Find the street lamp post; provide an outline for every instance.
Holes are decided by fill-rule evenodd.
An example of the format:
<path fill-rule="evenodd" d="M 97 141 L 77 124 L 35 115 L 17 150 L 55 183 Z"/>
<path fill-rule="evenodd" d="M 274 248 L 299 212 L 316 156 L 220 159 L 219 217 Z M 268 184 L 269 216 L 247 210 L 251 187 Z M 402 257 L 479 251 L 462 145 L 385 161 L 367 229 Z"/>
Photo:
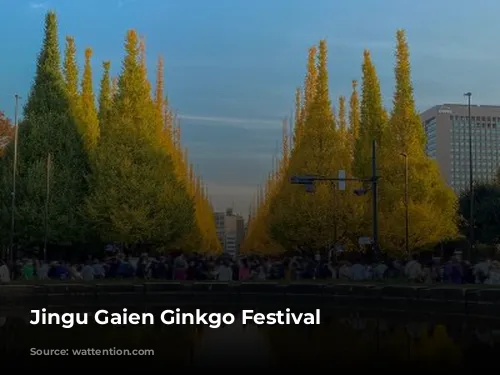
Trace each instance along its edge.
<path fill-rule="evenodd" d="M 13 167 L 12 193 L 11 212 L 11 222 L 10 245 L 10 258 L 12 262 L 14 259 L 14 242 L 15 220 L 16 196 L 16 186 L 17 168 L 18 146 L 18 111 L 20 96 L 16 94 L 15 97 L 15 103 L 14 126 L 14 144 Z"/>
<path fill-rule="evenodd" d="M 473 180 L 474 172 L 474 167 L 472 139 L 473 139 L 472 134 L 471 111 L 471 92 L 468 92 L 463 95 L 466 96 L 468 100 L 468 118 L 469 140 L 469 181 L 470 201 L 470 205 L 469 228 L 470 231 L 469 236 L 469 251 L 468 258 L 470 258 L 473 252 L 475 239 L 474 232 L 474 225 L 475 227 L 474 218 L 474 184 Z"/>
<path fill-rule="evenodd" d="M 376 140 L 372 140 L 372 175 L 370 178 L 372 194 L 372 211 L 373 223 L 372 221 L 373 229 L 373 248 L 375 256 L 377 260 L 379 256 L 379 240 L 378 217 L 378 187 L 377 164 L 377 157 L 376 159 L 377 145 Z"/>
<path fill-rule="evenodd" d="M 408 259 L 410 259 L 409 238 L 409 184 L 408 161 L 408 153 L 401 153 L 400 155 L 404 157 L 405 167 L 405 191 L 404 195 L 405 195 L 404 199 L 405 205 L 405 248 Z"/>

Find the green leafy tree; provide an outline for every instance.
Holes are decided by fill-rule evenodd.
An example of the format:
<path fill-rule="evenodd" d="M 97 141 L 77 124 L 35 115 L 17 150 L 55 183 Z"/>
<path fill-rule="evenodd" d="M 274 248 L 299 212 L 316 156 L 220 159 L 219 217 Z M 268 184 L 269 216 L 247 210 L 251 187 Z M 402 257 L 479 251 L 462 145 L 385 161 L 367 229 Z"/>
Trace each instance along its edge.
<path fill-rule="evenodd" d="M 335 229 L 337 240 L 343 244 L 348 249 L 356 248 L 358 243 L 359 231 L 359 218 L 362 213 L 362 201 L 352 193 L 356 186 L 355 182 L 347 181 L 345 190 L 335 190 L 335 198 L 333 207 L 336 219 L 336 225 Z M 353 149 L 352 134 L 347 126 L 346 101 L 344 96 L 339 97 L 338 114 L 338 122 L 337 135 L 335 144 L 336 154 L 336 164 L 338 168 L 344 170 L 348 177 L 352 177 L 352 165 Z"/>
<path fill-rule="evenodd" d="M 125 45 L 125 56 L 109 121 L 103 131 L 97 148 L 93 175 L 91 181 L 92 192 L 87 202 L 87 212 L 99 231 L 102 240 L 122 242 L 129 245 L 142 243 L 170 244 L 179 241 L 190 233 L 195 222 L 193 201 L 187 193 L 184 185 L 176 178 L 171 157 L 158 138 L 155 109 L 151 94 L 138 36 L 135 31 L 131 30 L 127 33 Z"/>
<path fill-rule="evenodd" d="M 482 184 L 475 186 L 474 190 L 475 234 L 475 239 L 480 243 L 490 245 L 497 245 L 500 241 L 500 210 L 500 185 L 496 184 Z M 465 191 L 459 198 L 458 212 L 460 219 L 460 231 L 466 238 L 469 234 L 470 228 L 469 226 L 470 208 L 470 191 Z"/>
<path fill-rule="evenodd" d="M 349 102 L 349 134 L 350 150 L 351 164 L 354 159 L 354 154 L 356 143 L 359 137 L 360 119 L 360 111 L 359 96 L 357 90 L 357 86 L 358 84 L 356 80 L 352 80 L 352 90 Z"/>
<path fill-rule="evenodd" d="M 300 137 L 299 131 L 301 128 L 301 124 L 302 118 L 301 120 L 302 99 L 302 95 L 301 88 L 296 88 L 295 95 L 294 119 L 294 121 L 293 133 L 291 136 L 293 140 L 293 146 L 294 148 L 297 143 L 297 138 Z"/>
<path fill-rule="evenodd" d="M 399 155 L 406 153 L 408 160 L 409 199 L 408 206 L 410 221 L 409 245 L 414 250 L 433 246 L 444 238 L 452 238 L 457 235 L 456 211 L 457 203 L 455 194 L 446 184 L 435 161 L 425 155 L 425 134 L 415 107 L 413 92 L 408 44 L 403 30 L 398 30 L 397 37 L 395 76 L 396 84 L 391 115 L 385 131 L 381 164 L 381 174 L 384 178 L 380 185 L 381 215 L 381 238 L 383 246 L 388 251 L 401 252 L 405 243 L 405 204 L 404 200 L 405 178 L 404 158 Z"/>
<path fill-rule="evenodd" d="M 98 104 L 98 119 L 100 125 L 107 122 L 109 118 L 110 113 L 112 106 L 112 92 L 110 72 L 111 63 L 110 61 L 106 61 L 102 63 L 103 69 L 103 75 L 101 79 L 100 86 Z"/>
<path fill-rule="evenodd" d="M 362 67 L 362 94 L 360 108 L 360 115 L 359 134 L 356 141 L 354 157 L 354 173 L 360 177 L 366 177 L 372 174 L 371 166 L 372 146 L 372 141 L 375 139 L 380 147 L 382 143 L 382 139 L 387 121 L 387 114 L 383 106 L 380 84 L 375 67 L 372 62 L 370 52 L 365 49 Z"/>
<path fill-rule="evenodd" d="M 316 91 L 317 74 L 318 75 L 316 63 L 317 47 L 314 46 L 309 49 L 307 65 L 307 72 L 304 84 L 303 102 L 300 108 L 300 112 L 296 114 L 295 134 L 295 138 L 294 142 L 298 144 L 304 132 L 305 121 L 308 112 L 313 103 Z M 295 105 L 300 105 L 301 94 L 300 89 L 296 92 L 296 101 L 300 101 Z"/>
<path fill-rule="evenodd" d="M 24 109 L 24 118 L 19 127 L 19 140 L 16 217 L 16 241 L 22 245 L 41 244 L 45 237 L 45 207 L 47 192 L 47 179 L 49 184 L 47 239 L 49 244 L 68 245 L 82 240 L 84 222 L 80 210 L 87 190 L 85 177 L 88 169 L 88 165 L 81 139 L 71 109 L 61 70 L 56 14 L 50 11 L 45 17 L 45 35 L 41 52 L 38 59 L 35 79 Z M 11 211 L 9 203 L 12 186 L 11 174 L 4 171 L 12 169 L 13 148 L 10 147 L 2 165 L 1 180 L 2 208 L 2 228 L 9 228 Z M 50 169 L 47 168 L 48 153 L 51 155 Z"/>
<path fill-rule="evenodd" d="M 334 241 L 333 226 L 335 219 L 332 209 L 333 197 L 331 186 L 324 184 L 317 184 L 314 194 L 308 194 L 303 187 L 284 183 L 282 188 L 270 204 L 270 211 L 271 215 L 270 226 L 273 239 L 286 247 L 293 246 L 312 249 L 323 249 Z M 317 65 L 313 68 L 309 58 L 307 77 L 315 77 L 315 83 L 314 87 L 309 87 L 306 78 L 306 99 L 309 93 L 314 92 L 314 98 L 310 104 L 305 99 L 304 106 L 310 106 L 302 112 L 305 114 L 303 130 L 293 151 L 289 166 L 286 181 L 292 176 L 308 174 L 317 175 L 331 175 L 336 173 L 335 156 L 335 126 L 329 94 L 327 60 L 327 50 L 326 41 L 320 41 L 317 59 Z"/>
<path fill-rule="evenodd" d="M 99 124 L 98 115 L 95 102 L 92 79 L 93 79 L 92 74 L 91 62 L 92 52 L 91 48 L 85 48 L 85 60 L 80 100 L 81 106 L 81 116 L 80 120 L 82 124 L 82 132 L 85 146 L 88 151 L 92 151 L 96 147 L 99 136 Z"/>
<path fill-rule="evenodd" d="M 346 112 L 346 100 L 344 96 L 339 96 L 339 102 L 337 136 L 336 142 L 337 154 L 338 154 L 337 159 L 340 167 L 350 173 L 351 165 L 351 155 L 349 134 L 347 125 Z"/>
<path fill-rule="evenodd" d="M 352 174 L 358 178 L 365 178 L 372 175 L 372 143 L 374 139 L 377 143 L 378 149 L 377 157 L 379 158 L 383 135 L 387 120 L 387 114 L 383 106 L 379 79 L 369 51 L 365 50 L 363 56 L 361 97 L 359 117 L 356 103 L 357 101 L 357 84 L 353 84 L 353 93 L 351 97 L 351 134 L 353 134 L 352 142 L 354 142 L 353 163 Z M 357 237 L 371 236 L 372 232 L 372 211 L 370 201 L 371 197 L 369 195 L 361 197 L 358 197 L 354 204 L 353 208 L 357 215 L 354 218 L 357 225 L 353 226 L 351 236 L 352 242 Z M 356 128 L 358 128 L 358 133 L 357 137 L 355 136 Z M 359 120 L 359 126 L 356 124 Z"/>
<path fill-rule="evenodd" d="M 80 115 L 79 111 L 80 109 L 80 98 L 78 89 L 79 81 L 79 75 L 77 62 L 76 57 L 76 48 L 75 39 L 70 36 L 66 36 L 66 46 L 64 55 L 63 68 L 64 84 L 66 91 L 67 96 L 74 116 L 79 117 Z"/>

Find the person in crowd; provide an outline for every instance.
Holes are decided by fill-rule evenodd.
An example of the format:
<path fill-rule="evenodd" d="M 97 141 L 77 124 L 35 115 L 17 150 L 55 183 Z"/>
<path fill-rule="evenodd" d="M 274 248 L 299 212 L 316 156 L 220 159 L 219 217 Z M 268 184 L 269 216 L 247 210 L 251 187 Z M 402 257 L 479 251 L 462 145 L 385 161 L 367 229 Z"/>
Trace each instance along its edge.
<path fill-rule="evenodd" d="M 12 265 L 10 268 L 13 274 L 13 278 L 15 279 L 19 279 L 23 278 L 23 271 L 24 265 L 22 260 L 21 259 L 17 259 Z"/>
<path fill-rule="evenodd" d="M 148 267 L 149 263 L 148 259 L 147 254 L 142 254 L 139 259 L 137 263 L 136 272 L 136 276 L 139 278 L 147 278 L 148 274 Z"/>
<path fill-rule="evenodd" d="M 40 280 L 46 280 L 50 277 L 48 275 L 50 266 L 49 265 L 48 263 L 44 262 L 40 262 L 37 271 L 37 279 Z"/>
<path fill-rule="evenodd" d="M 168 266 L 162 257 L 156 257 L 151 263 L 151 277 L 154 279 L 167 279 L 168 270 Z M 120 273 L 124 276 L 122 277 L 127 277 L 127 275 L 130 271 L 127 263 L 123 262 L 120 267 Z"/>
<path fill-rule="evenodd" d="M 198 267 L 197 263 L 193 260 L 190 260 L 186 272 L 186 280 L 196 280 L 197 278 L 198 271 Z"/>
<path fill-rule="evenodd" d="M 174 261 L 174 279 L 182 281 L 182 280 L 186 280 L 186 273 L 188 264 L 187 263 L 185 255 L 181 253 L 181 254 L 176 257 Z"/>
<path fill-rule="evenodd" d="M 33 280 L 34 278 L 34 267 L 33 260 L 31 259 L 24 259 L 23 262 L 22 271 L 23 279 L 28 280 Z"/>
<path fill-rule="evenodd" d="M 226 259 L 221 262 L 217 269 L 217 280 L 220 281 L 228 282 L 233 280 L 233 271 L 228 260 Z"/>
<path fill-rule="evenodd" d="M 441 258 L 437 257 L 433 257 L 431 267 L 431 276 L 432 282 L 441 282 L 443 279 L 443 268 L 440 264 Z"/>
<path fill-rule="evenodd" d="M 413 254 L 411 259 L 406 265 L 404 269 L 404 273 L 407 278 L 409 282 L 420 282 L 422 279 L 422 267 L 419 261 L 418 260 L 418 256 L 415 254 Z"/>
<path fill-rule="evenodd" d="M 290 260 L 289 264 L 289 268 L 290 278 L 291 281 L 295 281 L 300 280 L 301 276 L 300 258 L 296 257 L 294 257 Z"/>
<path fill-rule="evenodd" d="M 464 276 L 464 270 L 462 265 L 460 261 L 455 255 L 452 259 L 450 267 L 451 272 L 450 275 L 450 281 L 454 284 L 462 284 Z"/>
<path fill-rule="evenodd" d="M 11 281 L 10 272 L 6 262 L 2 260 L 0 260 L 0 283 L 5 284 L 3 283 L 8 283 Z"/>
<path fill-rule="evenodd" d="M 32 261 L 34 268 L 34 277 L 37 278 L 38 278 L 39 271 L 41 264 L 41 263 L 38 258 L 34 257 L 33 256 Z"/>
<path fill-rule="evenodd" d="M 81 272 L 81 276 L 83 281 L 90 282 L 94 280 L 94 269 L 92 266 L 92 262 L 89 260 L 87 260 L 85 264 L 82 268 Z"/>
<path fill-rule="evenodd" d="M 109 278 L 116 278 L 120 276 L 119 271 L 121 261 L 120 261 L 119 257 L 115 257 L 117 256 L 111 258 L 110 262 L 108 264 L 108 269 L 106 275 Z"/>
<path fill-rule="evenodd" d="M 381 281 L 387 278 L 388 274 L 388 270 L 389 268 L 385 262 L 378 262 L 373 269 L 373 278 L 376 280 Z"/>
<path fill-rule="evenodd" d="M 356 281 L 362 281 L 367 279 L 366 265 L 362 264 L 362 263 L 360 259 L 358 258 L 354 264 L 350 267 L 350 279 Z"/>
<path fill-rule="evenodd" d="M 485 283 L 489 276 L 492 263 L 490 259 L 486 258 L 481 258 L 479 262 L 473 267 L 474 283 L 479 284 Z"/>
<path fill-rule="evenodd" d="M 499 285 L 500 283 L 500 262 L 495 260 L 491 262 L 491 265 L 489 271 L 488 277 L 485 281 L 485 284 L 494 285 Z"/>
<path fill-rule="evenodd" d="M 334 280 L 338 279 L 339 277 L 339 270 L 337 266 L 334 262 L 333 260 L 329 260 L 327 266 L 330 272 L 330 278 Z"/>
<path fill-rule="evenodd" d="M 347 261 L 341 261 L 341 263 L 340 267 L 338 271 L 338 276 L 340 280 L 349 280 L 351 277 L 351 270 L 350 263 Z"/>
<path fill-rule="evenodd" d="M 432 284 L 433 280 L 432 268 L 432 264 L 431 262 L 427 262 L 429 263 L 425 264 L 422 270 L 421 279 L 423 283 L 428 284 Z"/>
<path fill-rule="evenodd" d="M 239 261 L 238 274 L 238 280 L 241 281 L 246 281 L 250 279 L 250 270 L 249 266 L 248 261 L 247 259 L 242 259 Z"/>
<path fill-rule="evenodd" d="M 97 279 L 104 279 L 106 275 L 106 271 L 104 266 L 98 259 L 94 259 L 92 267 L 94 271 L 94 277 Z"/>

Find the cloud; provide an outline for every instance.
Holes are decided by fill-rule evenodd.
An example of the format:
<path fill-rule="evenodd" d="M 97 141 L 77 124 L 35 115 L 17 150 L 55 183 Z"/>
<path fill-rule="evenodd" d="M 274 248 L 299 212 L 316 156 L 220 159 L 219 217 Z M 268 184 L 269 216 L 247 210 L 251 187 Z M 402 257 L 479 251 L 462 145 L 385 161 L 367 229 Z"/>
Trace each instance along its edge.
<path fill-rule="evenodd" d="M 272 119 L 241 118 L 222 117 L 212 116 L 201 116 L 185 114 L 186 115 L 179 115 L 178 118 L 182 120 L 187 120 L 205 122 L 211 123 L 217 127 L 217 124 L 224 125 L 231 125 L 239 128 L 254 129 L 257 127 L 269 128 L 272 127 L 281 128 L 282 124 L 282 120 Z"/>
<path fill-rule="evenodd" d="M 37 10 L 42 9 L 46 9 L 48 5 L 48 3 L 46 2 L 30 2 L 29 5 L 30 8 L 33 9 Z"/>

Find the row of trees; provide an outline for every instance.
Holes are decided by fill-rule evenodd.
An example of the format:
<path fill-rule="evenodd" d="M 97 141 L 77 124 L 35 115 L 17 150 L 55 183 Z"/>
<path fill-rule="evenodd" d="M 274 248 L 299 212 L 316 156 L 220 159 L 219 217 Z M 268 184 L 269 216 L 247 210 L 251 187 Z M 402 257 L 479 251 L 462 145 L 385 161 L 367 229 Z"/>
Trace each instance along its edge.
<path fill-rule="evenodd" d="M 97 101 L 94 94 L 91 64 L 92 52 L 90 48 L 85 49 L 85 63 L 80 80 L 75 39 L 67 36 L 63 64 L 60 57 L 56 14 L 50 11 L 45 18 L 45 36 L 38 60 L 35 79 L 25 105 L 23 119 L 19 125 L 15 220 L 15 241 L 22 247 L 39 246 L 46 241 L 49 245 L 70 246 L 93 243 L 116 242 L 128 245 L 151 244 L 168 249 L 176 248 L 215 251 L 220 250 L 211 207 L 202 178 L 196 175 L 186 150 L 182 148 L 179 124 L 168 105 L 163 86 L 163 60 L 158 60 L 156 86 L 154 90 L 147 77 L 144 40 L 133 30 L 127 32 L 121 73 L 115 80 L 110 77 L 110 61 L 103 62 L 104 73 L 100 82 L 100 91 Z M 10 237 L 12 176 L 14 148 L 11 142 L 0 162 L 0 238 L 6 246 Z"/>
<path fill-rule="evenodd" d="M 350 98 L 340 97 L 335 111 L 330 100 L 329 75 L 327 67 L 327 45 L 325 40 L 310 48 L 304 85 L 296 91 L 293 138 L 291 143 L 284 135 L 282 155 L 279 165 L 273 169 L 252 210 L 247 238 L 243 248 L 247 251 L 270 250 L 279 251 L 292 248 L 323 249 L 339 243 L 348 248 L 357 248 L 359 237 L 370 236 L 372 222 L 371 195 L 355 196 L 352 191 L 361 187 L 355 182 L 348 182 L 344 192 L 329 184 L 316 184 L 314 194 L 306 192 L 303 186 L 291 185 L 290 178 L 297 175 L 337 176 L 339 169 L 345 170 L 348 177 L 364 178 L 371 176 L 371 146 L 374 139 L 377 143 L 378 175 L 380 176 L 379 191 L 380 245 L 383 250 L 396 255 L 405 250 L 405 165 L 402 153 L 407 154 L 409 169 L 409 245 L 412 250 L 429 248 L 444 239 L 453 238 L 458 234 L 457 198 L 441 177 L 437 164 L 425 155 L 425 134 L 415 107 L 410 71 L 409 49 L 404 31 L 399 30 L 396 35 L 395 87 L 392 110 L 388 111 L 384 108 L 378 76 L 369 51 L 365 50 L 363 55 L 361 88 L 359 94 L 357 81 L 353 81 Z"/>
<path fill-rule="evenodd" d="M 497 252 L 500 241 L 500 172 L 495 181 L 491 183 L 479 184 L 474 187 L 474 192 L 473 196 L 474 202 L 474 239 L 483 246 L 478 246 L 478 250 L 485 255 L 490 255 Z M 459 216 L 461 219 L 459 222 L 459 228 L 464 235 L 468 235 L 470 231 L 469 221 L 471 196 L 470 191 L 466 191 L 459 197 Z"/>

